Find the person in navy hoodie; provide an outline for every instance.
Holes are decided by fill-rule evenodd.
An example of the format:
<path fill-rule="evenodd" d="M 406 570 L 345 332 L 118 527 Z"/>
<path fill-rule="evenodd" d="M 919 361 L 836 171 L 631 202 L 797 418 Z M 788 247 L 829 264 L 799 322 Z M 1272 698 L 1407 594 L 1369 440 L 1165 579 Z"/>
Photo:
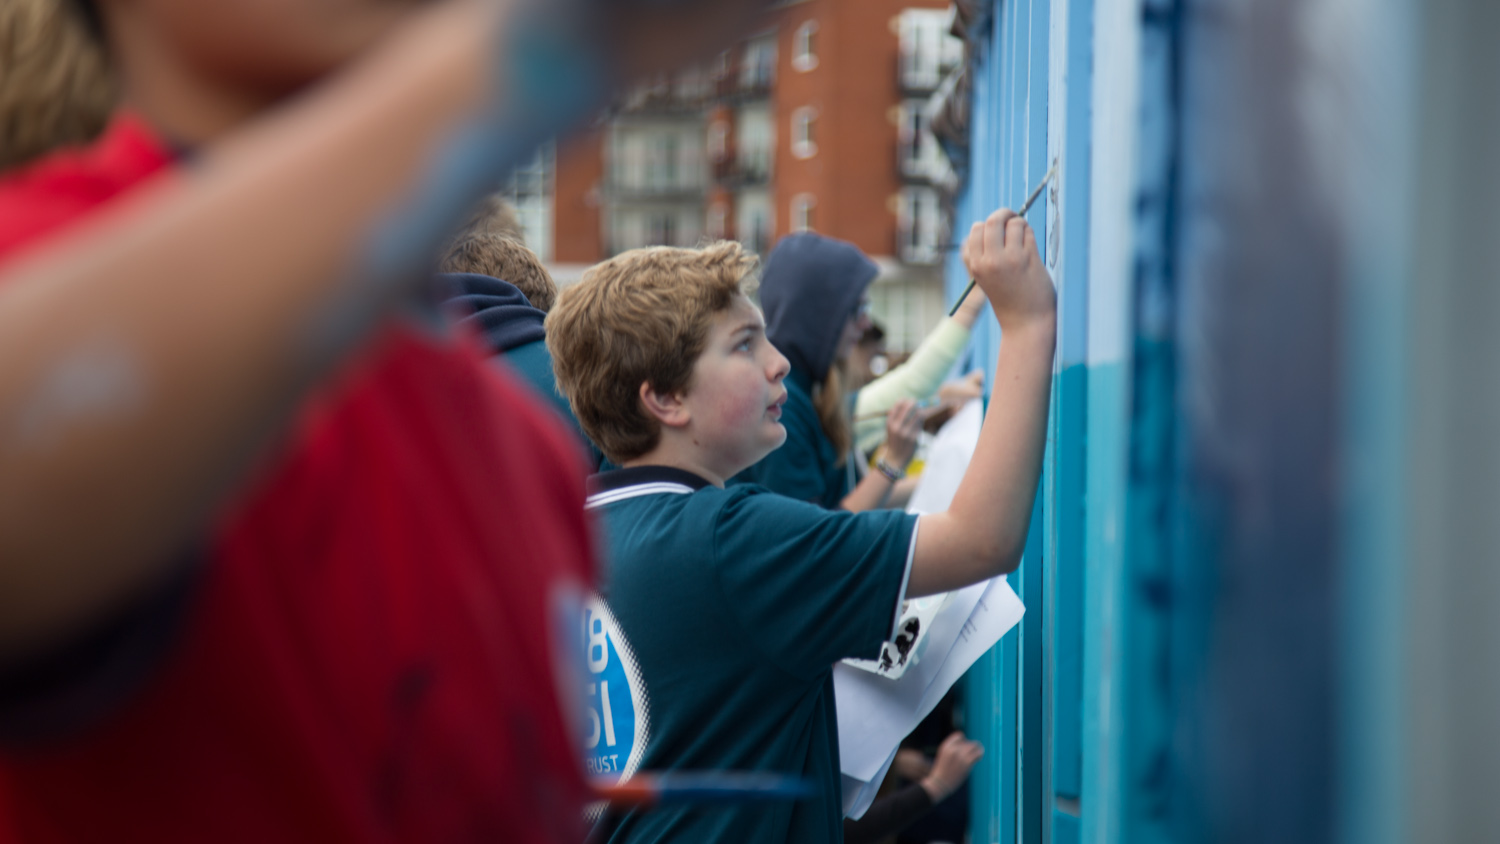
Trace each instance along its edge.
<path fill-rule="evenodd" d="M 550 355 L 545 344 L 545 319 L 558 294 L 555 282 L 534 252 L 514 239 L 489 231 L 478 231 L 458 237 L 442 261 L 437 281 L 445 298 L 448 314 L 480 335 L 496 361 L 518 373 L 552 407 L 559 412 L 588 451 L 589 468 L 599 470 L 605 458 L 583 432 L 567 402 L 557 388 Z"/>
<path fill-rule="evenodd" d="M 884 507 L 896 482 L 902 478 L 914 452 L 922 420 L 914 401 L 898 401 L 887 415 L 887 441 L 876 462 L 877 471 L 864 473 L 853 453 L 852 419 L 842 366 L 869 325 L 867 289 L 878 273 L 878 267 L 853 244 L 811 233 L 801 233 L 782 238 L 765 264 L 759 289 L 768 339 L 790 362 L 783 422 L 787 432 L 786 444 L 736 476 L 732 482 L 760 484 L 780 494 L 833 509 L 857 512 Z"/>

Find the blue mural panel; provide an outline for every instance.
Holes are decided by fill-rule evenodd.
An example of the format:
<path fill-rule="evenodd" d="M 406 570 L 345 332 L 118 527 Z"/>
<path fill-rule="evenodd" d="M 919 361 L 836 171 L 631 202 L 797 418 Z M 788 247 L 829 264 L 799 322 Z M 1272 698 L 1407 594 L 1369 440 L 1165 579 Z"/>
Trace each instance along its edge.
<path fill-rule="evenodd" d="M 968 728 L 990 749 L 974 776 L 972 835 L 976 842 L 1043 842 L 1054 802 L 1047 783 L 1051 691 L 1047 678 L 1054 674 L 1048 639 L 1051 568 L 1046 541 L 1049 479 L 1044 479 L 1022 563 L 1009 580 L 1029 609 L 1021 624 L 971 671 L 968 693 Z M 980 27 L 982 34 L 973 71 L 974 84 L 969 178 L 959 204 L 955 230 L 961 233 L 999 207 L 1018 208 L 1048 169 L 1048 96 L 1051 0 L 1007 0 L 995 3 Z M 971 349 L 973 362 L 990 370 L 1001 342 L 997 326 L 988 319 L 976 330 Z M 1045 254 L 1048 242 L 1047 199 L 1035 205 L 1028 216 Z M 949 266 L 947 284 L 950 296 L 956 296 L 969 279 L 955 256 Z"/>

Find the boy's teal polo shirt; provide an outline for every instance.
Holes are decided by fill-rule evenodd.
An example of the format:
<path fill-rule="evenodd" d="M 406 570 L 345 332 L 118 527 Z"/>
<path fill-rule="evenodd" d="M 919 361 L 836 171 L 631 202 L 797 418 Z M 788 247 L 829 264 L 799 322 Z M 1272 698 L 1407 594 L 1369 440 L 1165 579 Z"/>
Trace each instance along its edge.
<path fill-rule="evenodd" d="M 788 395 L 782 410 L 781 422 L 787 433 L 785 444 L 734 477 L 730 484 L 758 484 L 784 496 L 813 503 L 830 510 L 839 508 L 844 497 L 852 492 L 848 462 L 841 463 L 833 444 L 825 433 L 811 398 L 811 380 L 804 372 L 793 369 L 784 380 Z"/>
<path fill-rule="evenodd" d="M 658 808 L 609 818 L 611 842 L 836 842 L 842 840 L 841 785 L 832 666 L 843 657 L 872 658 L 893 633 L 915 546 L 916 517 L 898 511 L 834 512 L 748 484 L 721 489 L 690 473 L 665 467 L 639 467 L 595 475 L 588 507 L 598 516 L 608 550 L 601 605 L 594 605 L 585 617 L 591 686 L 588 769 L 601 775 L 674 769 L 776 771 L 808 779 L 819 791 L 814 798 L 796 802 Z"/>

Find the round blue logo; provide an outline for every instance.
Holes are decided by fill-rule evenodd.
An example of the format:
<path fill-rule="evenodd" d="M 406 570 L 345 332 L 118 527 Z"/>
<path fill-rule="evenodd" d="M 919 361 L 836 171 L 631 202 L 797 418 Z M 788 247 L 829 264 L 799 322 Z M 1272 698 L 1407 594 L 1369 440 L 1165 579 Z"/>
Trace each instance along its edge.
<path fill-rule="evenodd" d="M 583 616 L 586 676 L 585 681 L 586 719 L 582 732 L 586 771 L 591 776 L 612 783 L 623 782 L 638 769 L 649 737 L 649 699 L 633 652 L 608 607 L 598 595 L 591 595 L 585 605 Z"/>

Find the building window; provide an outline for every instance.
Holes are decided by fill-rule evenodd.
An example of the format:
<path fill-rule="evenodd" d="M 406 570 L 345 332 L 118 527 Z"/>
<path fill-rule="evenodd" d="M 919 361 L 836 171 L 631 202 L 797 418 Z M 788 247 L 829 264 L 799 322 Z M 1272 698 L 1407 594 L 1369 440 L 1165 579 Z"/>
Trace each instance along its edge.
<path fill-rule="evenodd" d="M 816 155 L 817 151 L 815 136 L 816 110 L 810 107 L 803 107 L 794 111 L 791 120 L 791 151 L 794 157 L 801 159 L 807 159 Z"/>
<path fill-rule="evenodd" d="M 815 230 L 815 223 L 814 214 L 816 206 L 816 197 L 809 193 L 802 193 L 793 197 L 791 204 L 791 218 L 792 232 L 803 232 Z"/>
<path fill-rule="evenodd" d="M 650 214 L 647 223 L 647 233 L 648 245 L 657 245 L 676 246 L 677 220 L 675 214 L 668 212 Z"/>
<path fill-rule="evenodd" d="M 930 132 L 924 102 L 919 100 L 910 100 L 902 105 L 900 127 L 898 135 L 899 163 L 902 175 L 913 177 L 933 177 L 937 175 L 934 160 L 937 152 L 936 143 Z"/>
<path fill-rule="evenodd" d="M 775 125 L 769 108 L 758 106 L 741 108 L 737 116 L 735 150 L 739 175 L 745 184 L 763 184 L 769 179 L 772 167 L 772 154 L 775 144 Z"/>
<path fill-rule="evenodd" d="M 740 238 L 741 242 L 753 252 L 758 255 L 765 255 L 770 244 L 771 228 L 767 215 L 761 209 L 756 209 L 752 214 Z"/>
<path fill-rule="evenodd" d="M 919 170 L 923 156 L 925 124 L 925 116 L 919 103 L 908 103 L 904 110 L 903 120 L 900 135 L 903 171 L 909 174 L 914 174 Z"/>
<path fill-rule="evenodd" d="M 940 259 L 939 246 L 943 229 L 943 214 L 937 193 L 934 189 L 925 187 L 905 188 L 901 193 L 898 216 L 898 230 L 899 234 L 898 255 L 904 262 L 916 264 L 934 264 Z"/>
<path fill-rule="evenodd" d="M 657 135 L 649 140 L 645 172 L 645 187 L 652 191 L 667 191 L 677 187 L 678 176 L 679 150 L 678 139 L 674 134 Z"/>
<path fill-rule="evenodd" d="M 758 255 L 765 255 L 768 251 L 771 239 L 771 232 L 769 223 L 764 214 L 757 214 L 753 219 L 750 229 L 751 235 L 747 244 L 752 252 Z"/>
<path fill-rule="evenodd" d="M 816 49 L 816 34 L 818 30 L 818 25 L 816 21 L 810 19 L 798 27 L 793 36 L 793 57 L 791 63 L 793 68 L 800 72 L 806 72 L 818 67 L 818 59 Z"/>
<path fill-rule="evenodd" d="M 764 145 L 744 146 L 739 150 L 738 163 L 741 178 L 748 184 L 764 184 L 770 178 L 770 166 L 771 158 L 768 146 Z"/>
<path fill-rule="evenodd" d="M 962 63 L 963 41 L 950 34 L 953 18 L 953 9 L 946 10 L 924 9 L 908 9 L 901 13 L 899 20 L 899 65 L 900 81 L 903 88 L 915 91 L 929 91 L 935 89 L 943 76 Z"/>
<path fill-rule="evenodd" d="M 502 184 L 499 193 L 512 204 L 523 229 L 526 243 L 544 261 L 551 261 L 553 253 L 553 234 L 552 229 L 555 162 L 555 146 L 550 142 L 541 146 L 530 161 L 517 167 Z"/>
<path fill-rule="evenodd" d="M 737 239 L 754 253 L 764 255 L 770 244 L 774 228 L 774 210 L 769 192 L 764 190 L 743 191 L 736 197 L 733 215 Z"/>
<path fill-rule="evenodd" d="M 743 91 L 764 91 L 769 89 L 774 80 L 777 49 L 774 37 L 757 39 L 746 45 L 740 75 L 740 86 Z"/>

